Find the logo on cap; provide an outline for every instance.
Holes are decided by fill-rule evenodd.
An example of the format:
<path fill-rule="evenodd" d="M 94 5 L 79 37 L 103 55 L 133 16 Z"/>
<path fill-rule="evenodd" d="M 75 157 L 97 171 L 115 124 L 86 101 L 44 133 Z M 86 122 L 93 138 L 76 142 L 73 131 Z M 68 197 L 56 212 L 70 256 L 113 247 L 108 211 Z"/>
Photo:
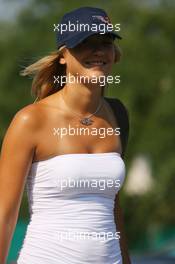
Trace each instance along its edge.
<path fill-rule="evenodd" d="M 108 24 L 111 23 L 111 22 L 108 16 L 107 16 L 93 15 L 92 18 L 96 18 L 96 19 L 100 20 L 100 21 Z"/>

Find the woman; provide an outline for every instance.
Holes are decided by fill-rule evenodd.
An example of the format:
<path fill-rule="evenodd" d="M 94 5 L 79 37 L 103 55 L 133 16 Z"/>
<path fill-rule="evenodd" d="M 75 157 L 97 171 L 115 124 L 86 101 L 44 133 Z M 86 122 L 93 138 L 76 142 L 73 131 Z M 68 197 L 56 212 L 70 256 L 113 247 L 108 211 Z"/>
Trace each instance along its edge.
<path fill-rule="evenodd" d="M 104 11 L 98 8 L 84 7 L 72 11 L 62 18 L 61 25 L 76 22 L 82 23 L 86 22 L 89 26 L 96 25 L 97 30 L 74 31 L 68 30 L 57 34 L 57 51 L 29 66 L 21 73 L 25 75 L 35 74 L 32 90 L 37 97 L 34 104 L 30 104 L 16 113 L 7 131 L 2 145 L 0 165 L 0 237 L 0 264 L 4 264 L 7 256 L 17 219 L 24 187 L 26 181 L 30 213 L 30 220 L 24 241 L 17 260 L 17 264 L 96 263 L 101 264 L 130 263 L 122 227 L 122 218 L 119 205 L 118 194 L 124 180 L 125 168 L 123 159 L 126 142 L 123 136 L 128 128 L 121 124 L 126 117 L 126 109 L 118 99 L 108 99 L 103 96 L 103 90 L 105 86 L 101 85 L 100 76 L 107 77 L 111 70 L 113 64 L 119 61 L 121 53 L 114 43 L 114 38 L 121 38 L 118 34 L 108 29 L 109 19 Z M 122 133 L 105 133 L 119 127 L 120 122 Z M 99 24 L 105 25 L 105 33 L 101 34 Z M 78 129 L 87 128 L 89 133 L 81 134 Z M 68 127 L 77 132 L 72 136 Z M 118 110 L 118 120 L 115 115 L 115 106 Z M 60 77 L 64 77 L 68 78 L 63 83 Z M 105 134 L 101 135 L 101 128 Z M 119 184 L 114 186 L 114 182 Z M 79 78 L 83 76 L 87 78 Z"/>

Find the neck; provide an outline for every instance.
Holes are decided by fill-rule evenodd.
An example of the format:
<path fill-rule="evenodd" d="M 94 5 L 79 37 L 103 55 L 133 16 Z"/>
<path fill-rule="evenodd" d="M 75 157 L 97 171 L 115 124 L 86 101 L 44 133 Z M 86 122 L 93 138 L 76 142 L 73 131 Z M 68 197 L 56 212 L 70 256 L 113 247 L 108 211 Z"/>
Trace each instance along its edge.
<path fill-rule="evenodd" d="M 79 83 L 68 83 L 62 88 L 61 92 L 65 102 L 67 106 L 68 107 L 73 110 L 73 111 L 83 115 L 91 114 L 96 111 L 97 108 L 101 101 L 102 97 L 101 93 L 102 91 L 102 87 L 96 84 L 97 85 L 91 85 L 91 87 L 89 87 L 85 84 Z"/>

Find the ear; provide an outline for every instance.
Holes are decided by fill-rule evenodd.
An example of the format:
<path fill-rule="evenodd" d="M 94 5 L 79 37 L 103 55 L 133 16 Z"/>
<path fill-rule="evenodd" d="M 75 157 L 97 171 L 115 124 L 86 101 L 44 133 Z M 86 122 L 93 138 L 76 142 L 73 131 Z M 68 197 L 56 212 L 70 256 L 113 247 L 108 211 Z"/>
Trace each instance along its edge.
<path fill-rule="evenodd" d="M 66 64 L 66 61 L 64 57 L 65 47 L 66 46 L 62 46 L 59 50 L 59 63 L 63 65 Z"/>
<path fill-rule="evenodd" d="M 114 63 L 118 63 L 120 61 L 122 53 L 120 48 L 119 47 L 119 46 L 114 45 L 115 50 L 115 54 Z"/>
<path fill-rule="evenodd" d="M 59 59 L 59 63 L 62 64 L 66 64 L 66 62 L 64 58 L 65 57 L 60 57 Z"/>

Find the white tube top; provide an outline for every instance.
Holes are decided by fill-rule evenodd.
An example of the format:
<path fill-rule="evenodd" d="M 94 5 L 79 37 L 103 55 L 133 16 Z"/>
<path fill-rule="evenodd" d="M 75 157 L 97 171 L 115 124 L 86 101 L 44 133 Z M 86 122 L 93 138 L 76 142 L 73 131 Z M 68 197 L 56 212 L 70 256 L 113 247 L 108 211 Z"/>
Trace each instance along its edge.
<path fill-rule="evenodd" d="M 32 163 L 26 182 L 27 191 L 30 213 L 30 219 L 22 246 L 18 254 L 17 264 L 115 264 L 122 263 L 121 251 L 116 226 L 113 213 L 115 196 L 123 184 L 125 176 L 125 164 L 119 153 L 115 152 L 110 152 L 106 153 L 95 153 L 91 154 L 83 153 L 66 154 L 55 156 L 49 159 Z"/>

